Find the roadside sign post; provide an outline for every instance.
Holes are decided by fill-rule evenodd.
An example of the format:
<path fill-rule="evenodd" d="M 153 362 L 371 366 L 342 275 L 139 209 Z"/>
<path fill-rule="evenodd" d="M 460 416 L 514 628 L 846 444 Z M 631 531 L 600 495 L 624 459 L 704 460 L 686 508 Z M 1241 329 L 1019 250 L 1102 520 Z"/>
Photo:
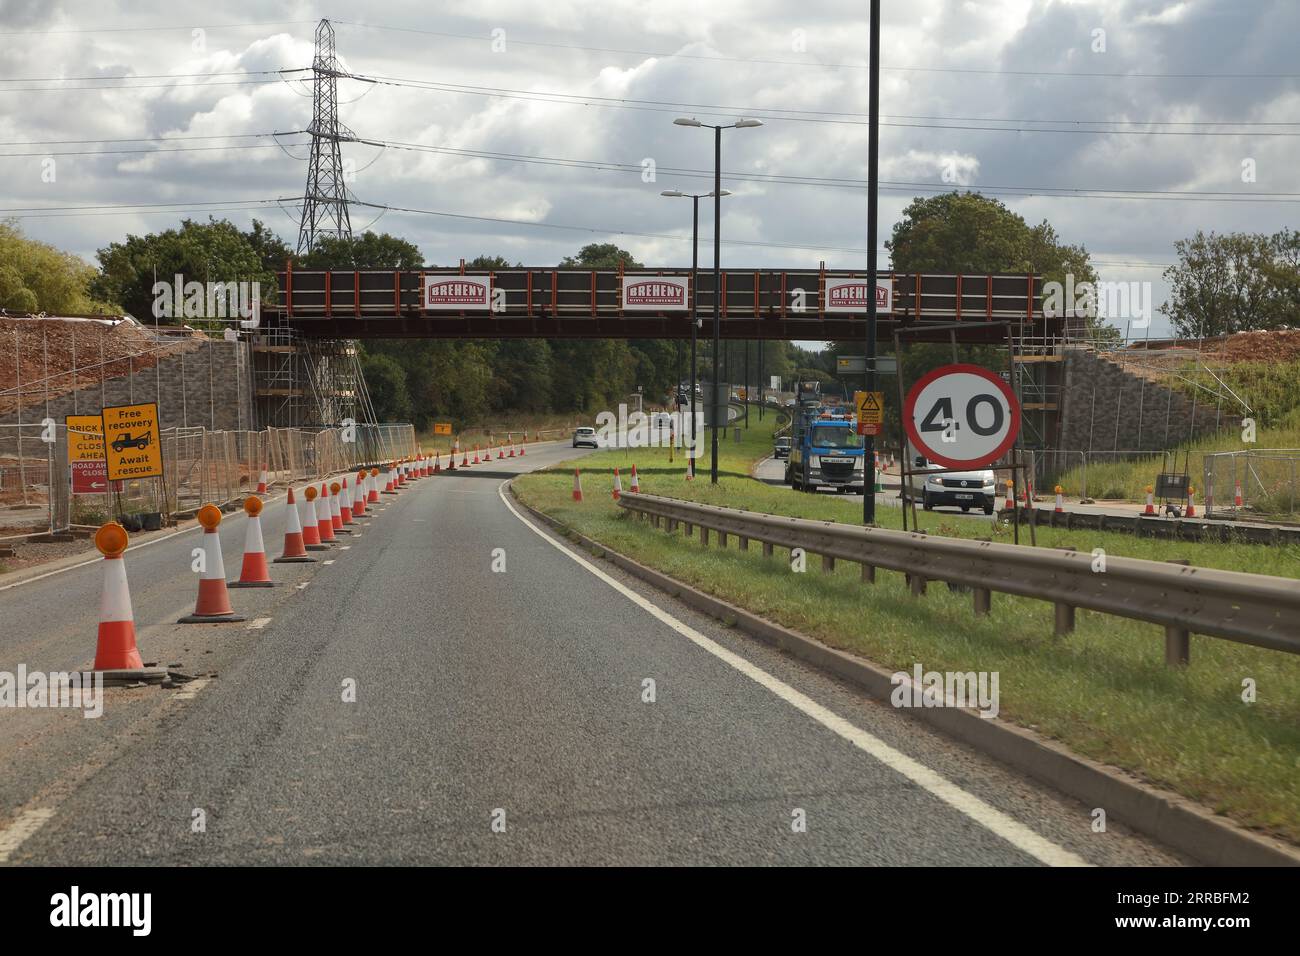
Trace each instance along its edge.
<path fill-rule="evenodd" d="M 109 488 L 106 466 L 101 417 L 97 415 L 65 415 L 68 455 L 70 490 L 73 495 L 105 494 Z"/>

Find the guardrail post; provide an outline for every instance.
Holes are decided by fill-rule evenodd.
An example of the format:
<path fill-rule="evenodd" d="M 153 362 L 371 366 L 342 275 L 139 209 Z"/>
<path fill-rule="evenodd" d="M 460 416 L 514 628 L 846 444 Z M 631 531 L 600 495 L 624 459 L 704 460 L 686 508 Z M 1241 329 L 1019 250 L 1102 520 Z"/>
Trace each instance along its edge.
<path fill-rule="evenodd" d="M 726 531 L 720 530 L 717 533 L 719 547 L 725 549 L 727 546 L 728 536 Z"/>
<path fill-rule="evenodd" d="M 1165 664 L 1170 667 L 1184 667 L 1188 665 L 1190 658 L 1190 633 L 1188 629 L 1173 625 L 1167 625 L 1165 629 Z"/>
<path fill-rule="evenodd" d="M 823 573 L 833 573 L 835 568 L 835 558 L 831 555 L 822 555 L 822 561 L 821 568 Z"/>
<path fill-rule="evenodd" d="M 675 519 L 669 518 L 666 521 L 666 528 L 667 532 L 671 533 L 676 531 L 678 523 Z"/>
<path fill-rule="evenodd" d="M 700 525 L 700 536 L 701 544 L 707 547 L 709 543 L 710 528 L 704 525 Z"/>
<path fill-rule="evenodd" d="M 749 547 L 749 538 L 742 536 L 738 536 L 738 548 L 742 551 L 748 551 Z"/>
<path fill-rule="evenodd" d="M 991 591 L 986 588 L 973 588 L 973 597 L 974 613 L 978 616 L 988 615 L 991 610 Z"/>
<path fill-rule="evenodd" d="M 1055 610 L 1055 622 L 1054 626 L 1055 634 L 1059 636 L 1074 631 L 1075 627 L 1075 607 L 1060 602 L 1054 604 Z"/>
<path fill-rule="evenodd" d="M 875 583 L 875 566 L 867 564 L 861 564 L 861 581 L 864 583 Z"/>
<path fill-rule="evenodd" d="M 694 527 L 692 523 L 686 521 L 685 526 L 685 536 L 689 538 L 693 535 L 693 531 Z"/>
<path fill-rule="evenodd" d="M 774 546 L 769 542 L 763 542 L 762 547 L 762 553 L 765 558 L 769 558 L 773 556 L 774 552 Z"/>
<path fill-rule="evenodd" d="M 917 574 L 906 574 L 911 596 L 920 596 L 926 594 L 927 582 L 923 576 Z"/>

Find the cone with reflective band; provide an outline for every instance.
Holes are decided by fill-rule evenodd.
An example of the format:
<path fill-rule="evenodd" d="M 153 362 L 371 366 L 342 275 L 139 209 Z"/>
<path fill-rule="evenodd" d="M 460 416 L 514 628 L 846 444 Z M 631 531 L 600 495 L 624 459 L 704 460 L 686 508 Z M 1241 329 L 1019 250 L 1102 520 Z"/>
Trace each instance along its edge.
<path fill-rule="evenodd" d="M 304 543 L 308 550 L 328 550 L 321 540 L 319 532 L 319 525 L 315 507 L 316 489 L 312 486 L 308 486 L 305 490 L 300 512 Z"/>
<path fill-rule="evenodd" d="M 391 470 L 385 470 L 385 485 L 383 489 L 383 493 L 393 493 L 394 490 Z"/>
<path fill-rule="evenodd" d="M 1054 490 L 1055 496 L 1055 504 L 1054 511 L 1058 513 L 1064 513 L 1063 500 L 1063 486 L 1057 485 Z"/>
<path fill-rule="evenodd" d="M 574 485 L 572 495 L 573 500 L 579 502 L 583 501 L 579 470 L 575 468 L 574 477 Z"/>
<path fill-rule="evenodd" d="M 221 512 L 214 504 L 208 504 L 200 508 L 197 516 L 204 529 L 201 545 L 204 557 L 203 569 L 200 573 L 198 596 L 193 614 L 179 619 L 177 623 L 205 623 L 229 621 L 241 621 L 246 618 L 233 613 L 228 593 L 218 528 L 221 520 Z"/>
<path fill-rule="evenodd" d="M 523 438 L 523 443 L 520 444 L 518 453 L 520 457 L 525 456 L 525 449 L 527 440 L 526 431 Z"/>
<path fill-rule="evenodd" d="M 331 530 L 337 534 L 344 533 L 351 533 L 344 530 L 342 518 L 341 500 L 342 486 L 337 481 L 330 484 L 330 518 Z"/>
<path fill-rule="evenodd" d="M 377 476 L 379 469 L 371 467 L 369 474 L 369 489 L 367 497 L 368 504 L 376 504 L 380 502 Z"/>
<path fill-rule="evenodd" d="M 257 488 L 257 494 L 266 494 L 268 491 L 268 475 L 266 470 L 262 469 L 260 472 L 259 482 Z"/>
<path fill-rule="evenodd" d="M 442 469 L 441 470 L 440 452 L 435 452 L 435 454 L 432 469 L 432 473 L 440 473 Z"/>
<path fill-rule="evenodd" d="M 1234 507 L 1239 508 L 1243 506 L 1243 502 L 1240 479 L 1234 481 Z"/>
<path fill-rule="evenodd" d="M 322 482 L 319 494 L 319 501 L 317 505 L 317 524 L 322 543 L 336 541 L 333 525 L 333 517 L 328 486 Z"/>
<path fill-rule="evenodd" d="M 621 480 L 618 468 L 614 468 L 612 494 L 613 499 L 617 501 L 620 497 L 622 492 Z"/>
<path fill-rule="evenodd" d="M 505 444 L 504 442 L 498 445 L 498 452 L 497 459 L 500 460 L 506 457 L 505 454 Z M 511 451 L 511 457 L 513 457 L 513 448 Z"/>
<path fill-rule="evenodd" d="M 475 449 L 472 464 L 481 464 L 478 451 L 478 446 L 479 445 L 475 444 Z"/>
<path fill-rule="evenodd" d="M 462 452 L 462 460 L 460 466 L 462 468 L 466 468 L 470 466 L 468 459 L 468 454 L 467 450 Z"/>
<path fill-rule="evenodd" d="M 1143 512 L 1144 515 L 1155 515 L 1156 513 L 1154 506 L 1153 495 L 1153 489 L 1151 486 L 1147 486 L 1146 491 L 1146 501 L 1145 508 Z"/>
<path fill-rule="evenodd" d="M 1015 504 L 1013 496 L 1013 481 L 1007 480 L 1004 506 L 1004 510 L 1011 511 L 1015 511 Z"/>
<path fill-rule="evenodd" d="M 341 481 L 341 487 L 342 497 L 339 506 L 341 521 L 344 526 L 354 524 L 352 504 L 352 493 L 346 475 Z"/>
<path fill-rule="evenodd" d="M 635 463 L 632 466 L 630 489 L 631 493 L 639 493 L 640 491 L 639 479 Z"/>
<path fill-rule="evenodd" d="M 256 497 L 249 497 L 243 505 L 248 516 L 246 528 L 245 545 L 240 576 L 236 582 L 231 582 L 230 587 L 272 587 L 273 583 L 269 575 L 269 570 L 260 522 L 260 516 L 263 505 L 261 499 Z"/>
<path fill-rule="evenodd" d="M 1196 516 L 1196 511 L 1194 499 L 1195 495 L 1194 488 L 1189 486 L 1187 500 L 1187 506 L 1185 514 L 1186 517 L 1192 517 Z"/>
<path fill-rule="evenodd" d="M 127 546 L 127 534 L 120 524 L 109 523 L 102 526 L 95 536 L 95 543 L 103 555 L 103 578 L 94 671 L 138 670 L 144 667 L 137 647 L 132 609 L 123 556 Z"/>
<path fill-rule="evenodd" d="M 363 470 L 356 474 L 353 487 L 352 502 L 352 514 L 355 519 L 359 519 L 363 517 L 365 512 L 365 503 L 366 495 L 365 486 L 366 474 Z"/>
<path fill-rule="evenodd" d="M 304 531 L 292 486 L 289 486 L 286 504 L 286 530 L 282 555 L 274 560 L 275 563 L 307 563 L 315 560 L 307 555 Z"/>

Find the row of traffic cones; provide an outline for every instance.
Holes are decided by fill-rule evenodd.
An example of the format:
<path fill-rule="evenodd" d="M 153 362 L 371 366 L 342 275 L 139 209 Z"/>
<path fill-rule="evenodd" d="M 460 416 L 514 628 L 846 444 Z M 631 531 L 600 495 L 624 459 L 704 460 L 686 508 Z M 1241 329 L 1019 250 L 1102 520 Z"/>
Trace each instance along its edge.
<path fill-rule="evenodd" d="M 392 463 L 382 472 L 377 467 L 338 479 L 308 486 L 299 501 L 292 486 L 288 489 L 283 551 L 273 563 L 315 562 L 309 551 L 327 550 L 340 534 L 352 534 L 359 519 L 380 502 L 380 482 L 390 489 L 433 473 L 433 465 L 422 456 Z M 272 587 L 261 524 L 263 500 L 251 495 L 243 504 L 248 518 L 243 559 L 238 580 L 227 584 L 218 528 L 223 512 L 213 503 L 200 508 L 195 516 L 203 529 L 199 587 L 194 612 L 180 619 L 178 623 L 226 623 L 246 620 L 233 610 L 228 587 Z M 95 545 L 104 557 L 104 577 L 94 670 L 134 678 L 156 676 L 144 670 L 135 638 L 134 620 L 123 556 L 128 546 L 127 534 L 120 524 L 114 522 L 103 525 L 95 534 Z"/>
<path fill-rule="evenodd" d="M 612 487 L 612 496 L 614 500 L 618 500 L 623 492 L 620 469 L 616 467 L 613 472 Z M 580 469 L 575 468 L 572 496 L 574 501 L 580 502 L 584 501 L 581 484 Z M 629 492 L 635 494 L 641 491 L 636 465 L 632 464 Z"/>

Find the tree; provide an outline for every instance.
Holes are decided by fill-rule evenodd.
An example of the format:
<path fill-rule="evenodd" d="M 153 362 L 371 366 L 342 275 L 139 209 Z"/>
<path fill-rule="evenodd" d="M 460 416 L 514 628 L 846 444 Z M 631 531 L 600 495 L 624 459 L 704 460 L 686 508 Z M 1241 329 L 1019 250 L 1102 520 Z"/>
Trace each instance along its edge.
<path fill-rule="evenodd" d="M 278 286 L 275 269 L 268 266 L 265 257 L 276 253 L 267 233 L 256 223 L 254 233 L 243 233 L 231 221 L 211 219 L 206 223 L 183 219 L 180 228 L 141 236 L 129 235 L 124 242 L 114 243 L 97 251 L 100 270 L 91 287 L 92 294 L 104 300 L 117 303 L 132 316 L 142 319 L 154 316 L 155 282 L 172 283 L 176 275 L 182 276 L 182 282 L 196 281 L 201 283 L 258 282 L 263 302 L 272 301 Z"/>
<path fill-rule="evenodd" d="M 1203 337 L 1249 330 L 1275 328 L 1295 318 L 1297 287 L 1300 283 L 1300 238 L 1286 230 L 1274 236 L 1240 233 L 1218 234 L 1198 231 L 1193 237 L 1175 242 L 1179 262 L 1165 270 L 1164 276 L 1171 286 L 1171 298 L 1161 306 L 1161 312 L 1170 318 L 1177 335 Z"/>
<path fill-rule="evenodd" d="M 0 222 L 0 308 L 15 312 L 44 312 L 54 315 L 70 315 L 113 311 L 107 303 L 98 301 L 88 292 L 95 275 L 94 268 L 77 257 L 49 245 L 25 237 L 16 222 Z"/>
<path fill-rule="evenodd" d="M 405 369 L 394 359 L 388 355 L 363 353 L 360 360 L 368 391 L 379 421 L 411 421 L 412 403 L 407 387 L 407 375 Z"/>
<path fill-rule="evenodd" d="M 301 257 L 297 264 L 306 269 L 329 269 L 348 270 L 371 269 L 418 270 L 424 266 L 423 255 L 415 244 L 387 233 L 378 234 L 367 231 L 358 237 L 344 238 L 332 236 L 321 236 L 312 251 Z"/>

